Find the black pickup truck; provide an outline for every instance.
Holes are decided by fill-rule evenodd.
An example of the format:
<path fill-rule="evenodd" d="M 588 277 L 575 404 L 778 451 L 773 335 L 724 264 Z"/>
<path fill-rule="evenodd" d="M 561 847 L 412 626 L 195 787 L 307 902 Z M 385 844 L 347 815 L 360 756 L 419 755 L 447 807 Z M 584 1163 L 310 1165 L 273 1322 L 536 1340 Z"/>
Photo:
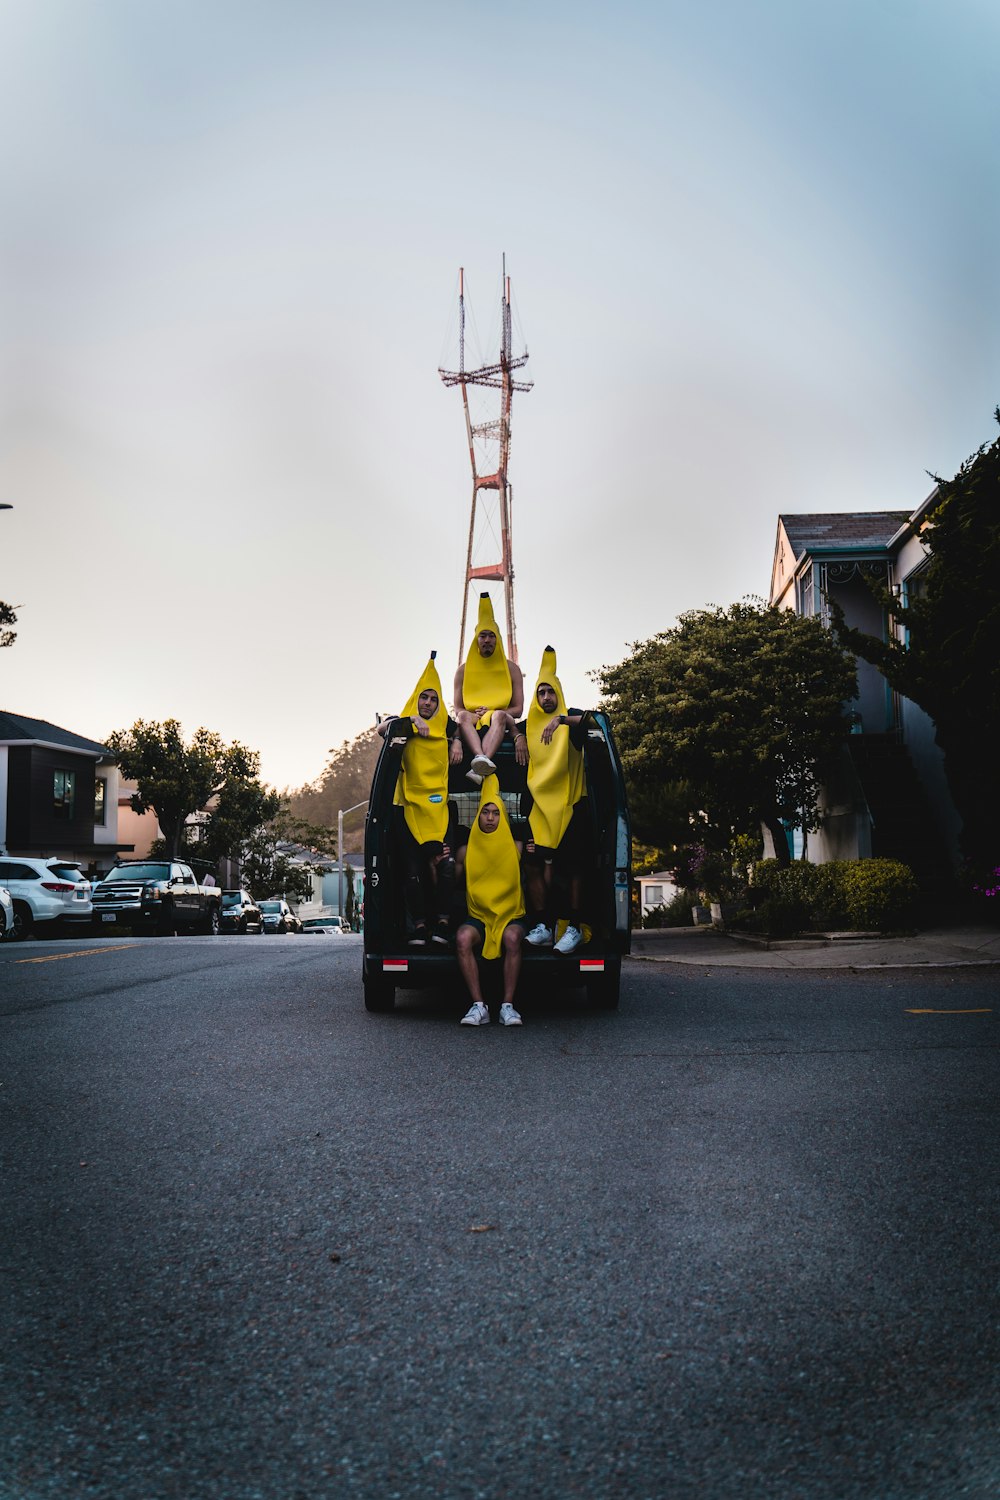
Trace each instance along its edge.
<path fill-rule="evenodd" d="M 552 949 L 523 948 L 522 984 L 546 992 L 567 987 L 581 987 L 596 1006 L 612 1010 L 618 1006 L 622 955 L 629 953 L 631 930 L 631 834 L 623 774 L 608 717 L 599 711 L 589 715 L 584 751 L 587 819 L 583 917 L 591 932 L 590 942 L 565 958 Z M 432 947 L 416 951 L 408 946 L 403 899 L 404 875 L 400 835 L 401 810 L 392 803 L 405 742 L 412 730 L 408 720 L 400 720 L 386 736 L 373 778 L 366 826 L 363 983 L 365 1007 L 370 1011 L 392 1011 L 397 990 L 457 985 L 459 978 L 454 951 Z M 509 740 L 494 754 L 500 789 L 517 838 L 528 830 L 521 814 L 527 772 L 517 764 Z M 449 770 L 449 798 L 456 823 L 468 829 L 477 813 L 479 793 L 471 789 L 462 764 Z"/>
<path fill-rule="evenodd" d="M 221 889 L 217 886 L 201 886 L 188 865 L 177 861 L 146 860 L 119 863 L 92 889 L 93 922 L 98 929 L 114 930 L 116 925 L 147 929 L 162 934 L 187 931 L 218 934 L 220 926 Z"/>

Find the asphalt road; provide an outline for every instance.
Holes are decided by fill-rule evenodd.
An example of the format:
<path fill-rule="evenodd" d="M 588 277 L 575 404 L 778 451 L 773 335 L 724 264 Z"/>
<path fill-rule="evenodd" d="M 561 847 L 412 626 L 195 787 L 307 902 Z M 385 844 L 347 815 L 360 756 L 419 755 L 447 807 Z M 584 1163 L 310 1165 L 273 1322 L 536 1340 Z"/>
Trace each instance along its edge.
<path fill-rule="evenodd" d="M 580 999 L 525 1007 L 523 1029 L 459 1028 L 460 1003 L 411 997 L 388 1017 L 363 1012 L 356 938 L 232 938 L 5 945 L 0 949 L 0 1115 L 4 1203 L 0 1231 L 0 1496 L 12 1500 L 314 1500 L 318 1497 L 707 1497 L 711 1500 L 947 1500 L 1000 1494 L 998 1015 L 995 973 L 876 974 L 749 972 L 628 963 L 619 1013 L 591 1012 Z"/>

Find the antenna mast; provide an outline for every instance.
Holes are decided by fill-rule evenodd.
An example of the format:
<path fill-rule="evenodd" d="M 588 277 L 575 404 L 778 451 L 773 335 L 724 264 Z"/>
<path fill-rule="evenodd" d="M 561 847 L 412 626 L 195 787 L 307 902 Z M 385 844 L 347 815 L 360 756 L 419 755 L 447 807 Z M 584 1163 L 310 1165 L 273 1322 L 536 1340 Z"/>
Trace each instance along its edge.
<path fill-rule="evenodd" d="M 461 387 L 469 453 L 473 482 L 465 584 L 463 596 L 459 657 L 462 661 L 466 648 L 466 627 L 469 587 L 474 582 L 491 581 L 503 583 L 507 636 L 507 656 L 516 663 L 518 659 L 514 610 L 511 529 L 511 488 L 508 478 L 512 398 L 514 391 L 529 392 L 534 382 L 513 379 L 513 372 L 528 364 L 528 352 L 513 358 L 510 279 L 507 275 L 504 254 L 501 299 L 501 342 L 499 363 L 470 371 L 465 370 L 465 319 L 464 268 L 459 269 L 459 370 L 455 371 L 438 370 L 445 385 Z M 500 390 L 500 417 L 477 424 L 472 423 L 467 389 L 471 385 Z M 491 533 L 495 546 L 497 522 L 499 526 L 500 560 L 481 566 L 472 565 L 477 531 Z M 479 472 L 476 448 L 477 440 L 486 453 L 497 452 L 491 472 Z"/>

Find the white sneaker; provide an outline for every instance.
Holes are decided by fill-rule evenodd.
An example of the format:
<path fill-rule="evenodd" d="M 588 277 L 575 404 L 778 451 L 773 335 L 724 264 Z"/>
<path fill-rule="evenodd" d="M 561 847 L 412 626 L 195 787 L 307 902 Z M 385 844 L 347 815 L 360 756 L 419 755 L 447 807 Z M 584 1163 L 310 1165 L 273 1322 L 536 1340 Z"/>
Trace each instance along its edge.
<path fill-rule="evenodd" d="M 553 941 L 553 932 L 543 923 L 538 923 L 526 936 L 525 942 L 533 946 L 551 946 Z"/>
<path fill-rule="evenodd" d="M 554 951 L 564 955 L 573 953 L 579 947 L 583 940 L 583 933 L 576 927 L 569 925 L 560 939 L 555 945 Z"/>
<path fill-rule="evenodd" d="M 466 774 L 466 779 L 468 780 L 476 786 L 481 786 L 484 777 L 477 772 L 470 769 Z"/>
<path fill-rule="evenodd" d="M 460 1025 L 477 1026 L 489 1024 L 490 1018 L 488 1008 L 481 1002 L 475 1002 L 461 1021 Z"/>
<path fill-rule="evenodd" d="M 501 1006 L 499 1016 L 500 1024 L 506 1026 L 518 1026 L 522 1025 L 522 1018 L 510 1002 L 504 1002 Z"/>
<path fill-rule="evenodd" d="M 478 754 L 473 757 L 471 764 L 471 770 L 482 777 L 496 773 L 496 765 L 491 759 L 483 754 Z"/>

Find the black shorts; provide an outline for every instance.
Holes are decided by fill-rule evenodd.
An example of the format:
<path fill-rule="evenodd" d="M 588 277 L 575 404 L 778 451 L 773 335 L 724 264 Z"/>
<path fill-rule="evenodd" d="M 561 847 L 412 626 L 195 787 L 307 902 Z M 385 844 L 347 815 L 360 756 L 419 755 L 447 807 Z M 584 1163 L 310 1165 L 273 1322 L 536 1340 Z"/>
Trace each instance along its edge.
<path fill-rule="evenodd" d="M 559 845 L 554 848 L 535 843 L 532 851 L 526 847 L 524 859 L 526 864 L 538 866 L 553 862 L 561 869 L 578 867 L 584 860 L 586 852 L 587 822 L 588 812 L 586 799 L 582 799 L 575 804 L 570 821 Z"/>
<path fill-rule="evenodd" d="M 457 926 L 459 930 L 464 926 L 471 926 L 477 931 L 480 937 L 480 947 L 485 940 L 486 932 L 485 925 L 482 921 L 466 914 Z M 512 920 L 506 927 L 518 926 L 526 933 L 528 929 L 528 923 L 526 915 Z"/>

